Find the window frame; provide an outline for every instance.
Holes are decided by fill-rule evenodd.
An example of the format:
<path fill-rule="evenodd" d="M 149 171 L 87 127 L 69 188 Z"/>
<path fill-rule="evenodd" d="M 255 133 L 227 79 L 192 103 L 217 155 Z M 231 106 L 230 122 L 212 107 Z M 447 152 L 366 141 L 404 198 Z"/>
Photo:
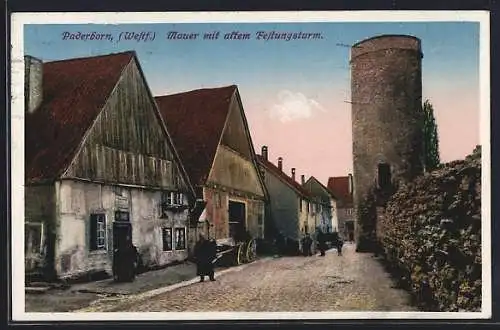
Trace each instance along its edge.
<path fill-rule="evenodd" d="M 379 162 L 377 166 L 377 185 L 379 189 L 385 189 L 389 187 L 390 187 L 392 180 L 392 173 L 391 166 L 387 163 L 383 162 Z"/>
<path fill-rule="evenodd" d="M 90 224 L 89 247 L 89 251 L 93 252 L 96 251 L 103 251 L 107 250 L 107 228 L 106 213 L 90 213 Z M 95 227 L 93 226 L 92 221 L 96 221 Z M 103 244 L 99 244 L 100 240 L 103 240 Z M 92 231 L 94 228 L 95 232 Z"/>
<path fill-rule="evenodd" d="M 169 252 L 174 250 L 173 247 L 173 229 L 174 228 L 165 226 L 161 228 L 162 246 L 162 251 L 165 252 Z M 170 245 L 169 243 L 169 248 L 166 249 L 166 243 L 168 243 L 169 242 L 165 240 L 166 235 L 164 234 L 168 231 L 169 233 L 169 239 Z"/>
<path fill-rule="evenodd" d="M 176 227 L 175 229 L 174 227 L 175 239 L 175 250 L 178 251 L 183 251 L 187 249 L 186 239 L 187 239 L 186 235 L 187 235 L 186 231 L 186 227 Z M 182 248 L 178 248 L 178 237 L 177 232 L 180 231 L 181 231 L 183 235 L 183 246 Z"/>

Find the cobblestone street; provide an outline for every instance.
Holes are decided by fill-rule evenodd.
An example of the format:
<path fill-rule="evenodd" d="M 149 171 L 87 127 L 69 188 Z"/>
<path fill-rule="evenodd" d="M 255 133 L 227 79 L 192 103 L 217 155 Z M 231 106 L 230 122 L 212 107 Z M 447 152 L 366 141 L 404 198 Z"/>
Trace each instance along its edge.
<path fill-rule="evenodd" d="M 354 245 L 346 244 L 343 256 L 338 256 L 335 250 L 329 251 L 325 257 L 316 256 L 308 257 L 287 257 L 263 260 L 247 266 L 240 271 L 229 272 L 217 277 L 217 282 L 196 283 L 142 300 L 127 299 L 106 304 L 104 311 L 146 312 L 225 311 L 254 312 L 341 311 L 416 311 L 415 307 L 411 306 L 409 296 L 405 291 L 394 288 L 392 281 L 381 265 L 369 254 L 359 254 L 354 252 Z"/>

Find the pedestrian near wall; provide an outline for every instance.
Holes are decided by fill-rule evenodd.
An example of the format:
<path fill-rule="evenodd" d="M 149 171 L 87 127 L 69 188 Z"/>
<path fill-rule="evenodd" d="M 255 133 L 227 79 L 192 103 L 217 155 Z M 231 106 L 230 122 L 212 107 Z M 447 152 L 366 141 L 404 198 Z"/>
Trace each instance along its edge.
<path fill-rule="evenodd" d="M 337 248 L 338 256 L 341 256 L 342 254 L 343 240 L 339 237 L 338 236 L 337 243 Z"/>
<path fill-rule="evenodd" d="M 311 250 L 312 240 L 309 234 L 306 234 L 303 239 L 302 242 L 302 251 L 304 256 L 311 256 L 312 254 Z"/>
<path fill-rule="evenodd" d="M 194 254 L 197 270 L 197 275 L 200 276 L 200 282 L 204 282 L 205 276 L 209 276 L 211 281 L 215 281 L 214 274 L 214 266 L 212 262 L 215 258 L 216 250 L 215 252 L 214 244 L 208 240 L 202 235 L 200 234 L 197 242 L 194 249 Z"/>
<path fill-rule="evenodd" d="M 326 238 L 324 234 L 321 230 L 319 230 L 317 236 L 318 244 L 318 248 L 320 252 L 320 256 L 325 256 L 326 246 Z"/>

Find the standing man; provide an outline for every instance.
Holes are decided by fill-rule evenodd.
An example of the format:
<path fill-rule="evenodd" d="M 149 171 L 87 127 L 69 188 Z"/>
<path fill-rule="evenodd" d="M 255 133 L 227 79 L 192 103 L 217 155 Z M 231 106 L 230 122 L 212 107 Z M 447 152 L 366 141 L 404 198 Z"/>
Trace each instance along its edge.
<path fill-rule="evenodd" d="M 200 276 L 200 282 L 204 282 L 205 276 L 209 276 L 211 281 L 215 281 L 214 275 L 213 262 L 212 264 L 213 256 L 213 246 L 211 242 L 206 239 L 201 233 L 197 242 L 194 249 L 194 255 L 196 263 L 197 269 L 197 275 Z"/>
<path fill-rule="evenodd" d="M 325 256 L 326 246 L 326 238 L 324 234 L 321 230 L 319 230 L 317 236 L 318 244 L 318 248 L 320 251 L 320 256 Z"/>
<path fill-rule="evenodd" d="M 342 254 L 343 241 L 340 236 L 337 239 L 337 248 L 338 256 L 341 256 Z"/>

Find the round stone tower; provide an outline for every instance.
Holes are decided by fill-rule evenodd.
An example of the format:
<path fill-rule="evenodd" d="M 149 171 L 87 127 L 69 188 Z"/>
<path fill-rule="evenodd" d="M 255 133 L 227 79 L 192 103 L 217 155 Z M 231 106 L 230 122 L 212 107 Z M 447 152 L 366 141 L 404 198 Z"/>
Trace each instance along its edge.
<path fill-rule="evenodd" d="M 415 176 L 421 174 L 423 169 L 422 156 L 422 132 L 421 128 L 422 112 L 422 89 L 421 66 L 422 61 L 421 42 L 419 38 L 403 35 L 383 35 L 364 40 L 351 47 L 351 86 L 353 149 L 353 164 L 354 198 L 357 251 L 371 251 L 376 247 L 377 237 L 382 233 L 377 233 L 377 217 L 381 214 L 387 200 L 401 182 L 412 180 Z"/>

